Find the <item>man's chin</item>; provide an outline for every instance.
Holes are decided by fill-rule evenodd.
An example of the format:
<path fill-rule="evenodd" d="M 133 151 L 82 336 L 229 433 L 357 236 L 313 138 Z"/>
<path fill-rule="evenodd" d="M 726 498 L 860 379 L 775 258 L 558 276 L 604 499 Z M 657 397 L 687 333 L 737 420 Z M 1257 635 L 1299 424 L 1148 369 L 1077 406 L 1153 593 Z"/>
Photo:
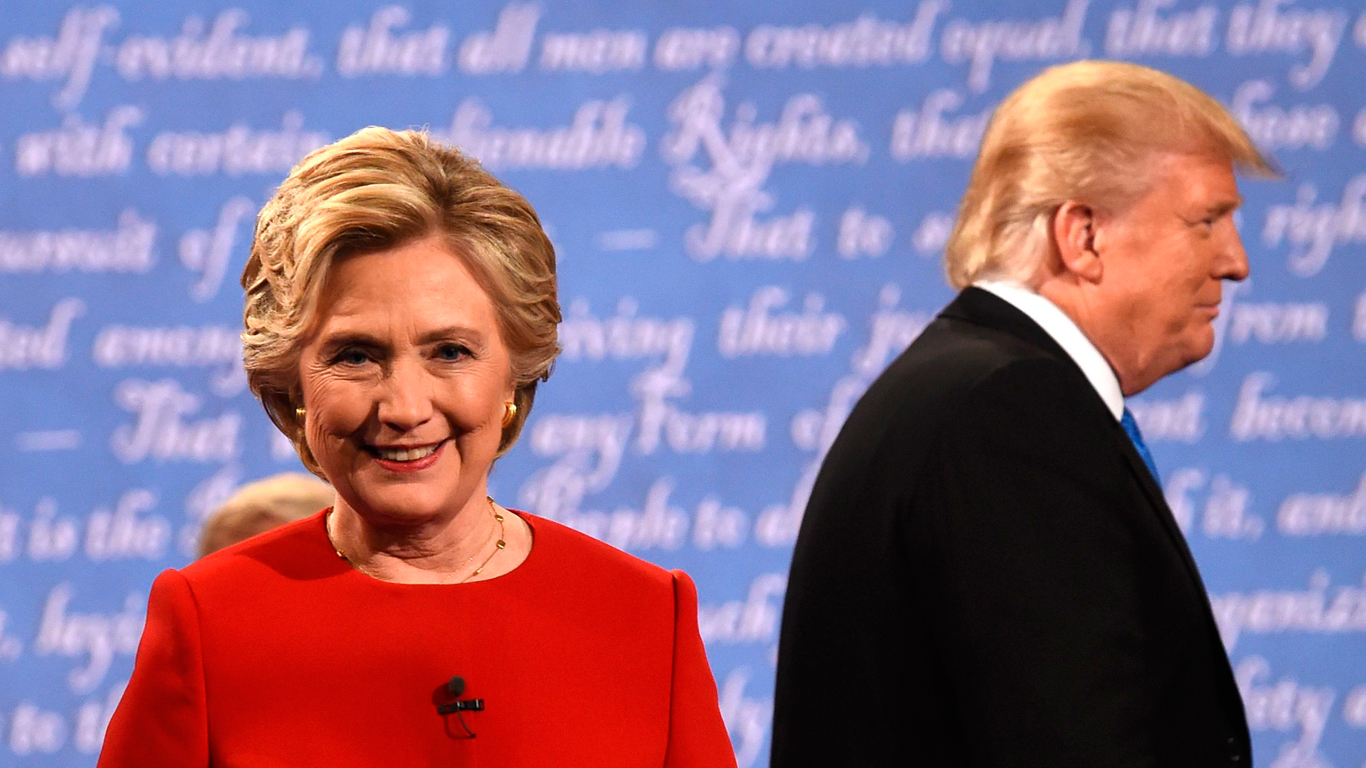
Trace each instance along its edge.
<path fill-rule="evenodd" d="M 1196 339 L 1186 346 L 1181 357 L 1181 362 L 1172 372 L 1183 369 L 1201 361 L 1211 354 L 1214 348 L 1215 338 L 1213 328 L 1206 324 Z"/>

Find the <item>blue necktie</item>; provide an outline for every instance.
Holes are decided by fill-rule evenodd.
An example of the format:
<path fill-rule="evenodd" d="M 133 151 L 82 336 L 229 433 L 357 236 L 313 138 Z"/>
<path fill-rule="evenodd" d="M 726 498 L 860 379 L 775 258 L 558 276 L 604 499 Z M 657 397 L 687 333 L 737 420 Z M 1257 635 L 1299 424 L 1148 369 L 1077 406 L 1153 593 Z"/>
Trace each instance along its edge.
<path fill-rule="evenodd" d="M 1138 453 L 1149 470 L 1154 480 L 1160 482 L 1160 476 L 1152 456 L 1145 443 L 1132 412 L 1126 407 L 1123 412 L 1121 422 L 1123 429 L 1134 445 Z"/>

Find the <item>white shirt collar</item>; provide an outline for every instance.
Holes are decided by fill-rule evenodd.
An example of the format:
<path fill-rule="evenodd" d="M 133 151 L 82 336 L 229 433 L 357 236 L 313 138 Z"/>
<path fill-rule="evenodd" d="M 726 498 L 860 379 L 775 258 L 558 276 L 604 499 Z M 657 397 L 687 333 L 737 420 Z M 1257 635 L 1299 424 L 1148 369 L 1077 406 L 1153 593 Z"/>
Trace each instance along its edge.
<path fill-rule="evenodd" d="M 1040 326 L 1077 364 L 1117 421 L 1122 418 L 1124 399 L 1117 376 L 1103 356 L 1072 319 L 1050 300 L 1019 283 L 996 280 L 979 280 L 972 285 L 989 292 L 1015 307 Z"/>

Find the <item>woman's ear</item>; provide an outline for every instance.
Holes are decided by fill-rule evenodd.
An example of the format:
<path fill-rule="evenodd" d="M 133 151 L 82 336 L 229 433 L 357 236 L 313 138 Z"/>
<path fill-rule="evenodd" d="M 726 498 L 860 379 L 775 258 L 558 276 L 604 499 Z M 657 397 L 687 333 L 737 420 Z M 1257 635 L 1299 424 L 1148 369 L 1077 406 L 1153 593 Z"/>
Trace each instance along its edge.
<path fill-rule="evenodd" d="M 1070 199 L 1063 203 L 1054 214 L 1052 225 L 1054 239 L 1058 252 L 1062 270 L 1088 282 L 1095 282 L 1100 279 L 1103 271 L 1101 261 L 1095 245 L 1095 237 L 1098 224 L 1096 212 L 1091 207 Z"/>

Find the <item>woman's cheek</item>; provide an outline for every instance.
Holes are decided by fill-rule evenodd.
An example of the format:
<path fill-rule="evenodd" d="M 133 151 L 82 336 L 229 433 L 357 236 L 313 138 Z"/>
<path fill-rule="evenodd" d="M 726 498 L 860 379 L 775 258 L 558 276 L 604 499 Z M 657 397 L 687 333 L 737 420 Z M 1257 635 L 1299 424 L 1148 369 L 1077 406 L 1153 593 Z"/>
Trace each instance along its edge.
<path fill-rule="evenodd" d="M 363 423 L 369 410 L 367 388 L 362 382 L 344 380 L 335 376 L 323 374 L 316 377 L 305 388 L 305 401 L 308 410 L 309 432 L 325 439 L 326 435 L 344 435 L 356 431 Z"/>
<path fill-rule="evenodd" d="M 497 390 L 486 382 L 466 378 L 452 381 L 444 385 L 441 399 L 445 405 L 443 409 L 447 418 L 463 433 L 473 433 L 489 426 L 491 419 L 501 419 L 502 402 L 498 397 Z M 497 416 L 491 416 L 494 406 L 496 400 Z"/>

